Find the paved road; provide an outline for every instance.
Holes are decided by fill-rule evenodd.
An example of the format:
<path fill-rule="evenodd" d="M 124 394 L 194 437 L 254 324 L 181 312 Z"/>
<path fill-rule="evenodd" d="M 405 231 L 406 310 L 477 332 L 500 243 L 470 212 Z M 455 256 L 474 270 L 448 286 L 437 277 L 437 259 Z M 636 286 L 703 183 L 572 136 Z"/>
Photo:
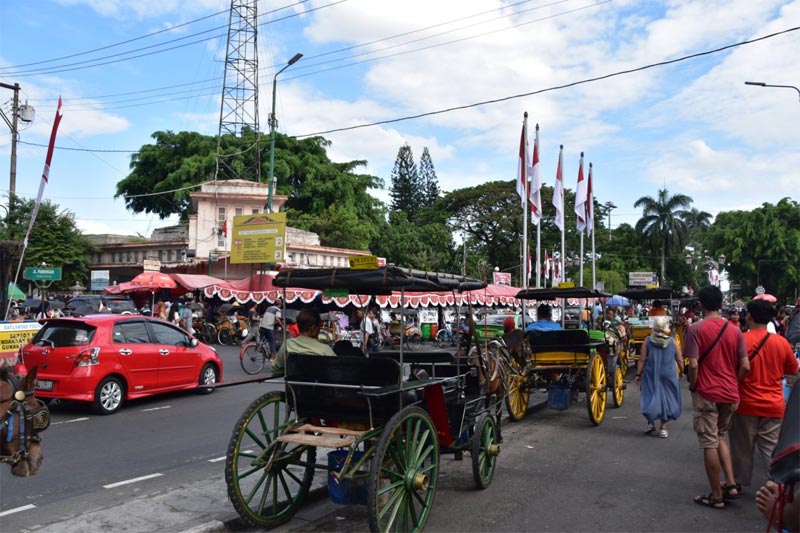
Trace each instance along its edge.
<path fill-rule="evenodd" d="M 589 424 L 584 404 L 563 412 L 547 409 L 536 410 L 518 424 L 504 420 L 504 442 L 493 484 L 483 492 L 473 488 L 470 462 L 443 457 L 440 482 L 427 531 L 759 531 L 764 525 L 752 502 L 752 492 L 722 513 L 692 504 L 692 495 L 708 492 L 691 424 L 688 392 L 684 390 L 684 415 L 670 427 L 670 439 L 643 436 L 643 421 L 638 413 L 638 389 L 631 387 L 620 410 L 609 408 L 602 426 L 594 428 Z M 60 414 L 62 422 L 88 415 L 89 421 L 59 424 L 45 434 L 46 463 L 40 476 L 29 479 L 11 479 L 4 466 L 0 483 L 0 511 L 16 510 L 27 504 L 36 506 L 0 517 L 1 531 L 82 532 L 105 531 L 247 531 L 228 502 L 221 461 L 233 423 L 248 401 L 266 389 L 263 384 L 224 388 L 209 396 L 176 395 L 138 403 L 112 417 L 93 417 L 75 406 Z M 369 528 L 365 508 L 337 506 L 324 498 L 312 498 L 291 522 L 278 531 L 362 531 Z M 244 376 L 238 368 L 234 350 L 222 349 L 228 381 Z M 112 484 L 156 471 L 162 475 L 118 486 Z M 326 479 L 319 472 L 315 480 L 320 487 Z M 149 410 L 170 405 L 168 409 Z"/>

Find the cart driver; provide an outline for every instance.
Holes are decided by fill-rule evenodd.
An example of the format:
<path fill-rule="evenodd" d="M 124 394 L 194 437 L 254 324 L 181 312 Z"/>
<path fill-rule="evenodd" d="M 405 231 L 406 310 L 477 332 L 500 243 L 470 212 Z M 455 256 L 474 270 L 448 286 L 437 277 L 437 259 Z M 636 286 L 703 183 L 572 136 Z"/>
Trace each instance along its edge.
<path fill-rule="evenodd" d="M 662 301 L 657 299 L 653 301 L 652 306 L 648 314 L 649 317 L 662 316 L 668 316 L 667 310 L 663 306 Z"/>
<path fill-rule="evenodd" d="M 280 376 L 284 374 L 287 354 L 319 355 L 320 356 L 334 356 L 336 355 L 330 346 L 317 340 L 321 327 L 322 321 L 319 313 L 312 309 L 305 308 L 300 311 L 296 318 L 296 323 L 299 329 L 299 335 L 293 338 L 287 339 L 286 343 L 281 346 L 277 353 L 274 362 L 271 364 L 273 376 Z"/>
<path fill-rule="evenodd" d="M 546 331 L 561 330 L 562 328 L 560 324 L 552 320 L 552 310 L 550 306 L 546 304 L 540 304 L 537 308 L 537 320 L 526 327 L 526 332 L 535 331 Z"/>

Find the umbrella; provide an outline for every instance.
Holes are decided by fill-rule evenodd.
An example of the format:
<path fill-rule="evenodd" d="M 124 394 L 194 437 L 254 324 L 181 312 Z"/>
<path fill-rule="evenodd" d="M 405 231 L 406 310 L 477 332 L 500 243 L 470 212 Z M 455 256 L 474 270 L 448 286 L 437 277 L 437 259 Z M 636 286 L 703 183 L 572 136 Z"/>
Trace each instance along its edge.
<path fill-rule="evenodd" d="M 762 294 L 759 294 L 752 299 L 757 300 L 764 300 L 771 303 L 776 303 L 778 299 L 774 296 L 770 294 L 766 293 Z"/>
<path fill-rule="evenodd" d="M 151 309 L 155 307 L 155 292 L 162 289 L 173 289 L 177 288 L 177 282 L 168 274 L 157 271 L 145 271 L 133 278 L 129 283 L 129 287 L 127 292 L 148 291 L 152 293 L 152 300 Z"/>
<path fill-rule="evenodd" d="M 606 306 L 619 307 L 627 307 L 631 305 L 628 299 L 620 295 L 615 295 L 606 301 Z"/>
<path fill-rule="evenodd" d="M 26 297 L 25 293 L 16 285 L 12 282 L 8 282 L 8 296 L 9 300 L 24 300 Z"/>
<path fill-rule="evenodd" d="M 27 299 L 19 305 L 19 307 L 33 309 L 42 307 L 42 300 L 38 299 Z M 47 307 L 47 303 L 45 303 L 45 308 Z"/>

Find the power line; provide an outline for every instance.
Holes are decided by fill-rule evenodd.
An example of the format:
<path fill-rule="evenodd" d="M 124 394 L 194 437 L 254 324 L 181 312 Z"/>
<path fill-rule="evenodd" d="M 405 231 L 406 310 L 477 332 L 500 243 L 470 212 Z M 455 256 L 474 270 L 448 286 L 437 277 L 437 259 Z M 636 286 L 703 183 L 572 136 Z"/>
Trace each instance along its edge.
<path fill-rule="evenodd" d="M 718 48 L 684 56 L 674 59 L 650 64 L 635 68 L 618 71 L 604 75 L 538 90 L 520 94 L 482 101 L 475 103 L 391 119 L 352 126 L 333 129 L 313 133 L 291 136 L 295 138 L 309 137 L 393 123 L 431 116 L 498 103 L 529 96 L 560 90 L 624 75 L 639 72 L 653 68 L 672 64 L 695 58 L 713 54 L 740 46 L 757 42 L 798 30 L 800 26 L 796 26 L 785 30 L 769 34 L 765 36 L 723 46 Z"/>

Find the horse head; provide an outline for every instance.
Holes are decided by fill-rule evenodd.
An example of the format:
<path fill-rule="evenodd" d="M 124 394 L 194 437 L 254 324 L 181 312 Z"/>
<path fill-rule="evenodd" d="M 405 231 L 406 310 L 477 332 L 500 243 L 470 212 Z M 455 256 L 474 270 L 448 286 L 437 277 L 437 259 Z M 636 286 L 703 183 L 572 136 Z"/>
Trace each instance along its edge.
<path fill-rule="evenodd" d="M 3 366 L 0 370 L 0 462 L 10 463 L 12 475 L 23 477 L 35 475 L 43 461 L 40 432 L 44 431 L 49 425 L 49 412 L 44 402 L 35 398 L 34 391 L 38 369 L 35 367 L 23 378 L 14 375 L 9 366 Z"/>

